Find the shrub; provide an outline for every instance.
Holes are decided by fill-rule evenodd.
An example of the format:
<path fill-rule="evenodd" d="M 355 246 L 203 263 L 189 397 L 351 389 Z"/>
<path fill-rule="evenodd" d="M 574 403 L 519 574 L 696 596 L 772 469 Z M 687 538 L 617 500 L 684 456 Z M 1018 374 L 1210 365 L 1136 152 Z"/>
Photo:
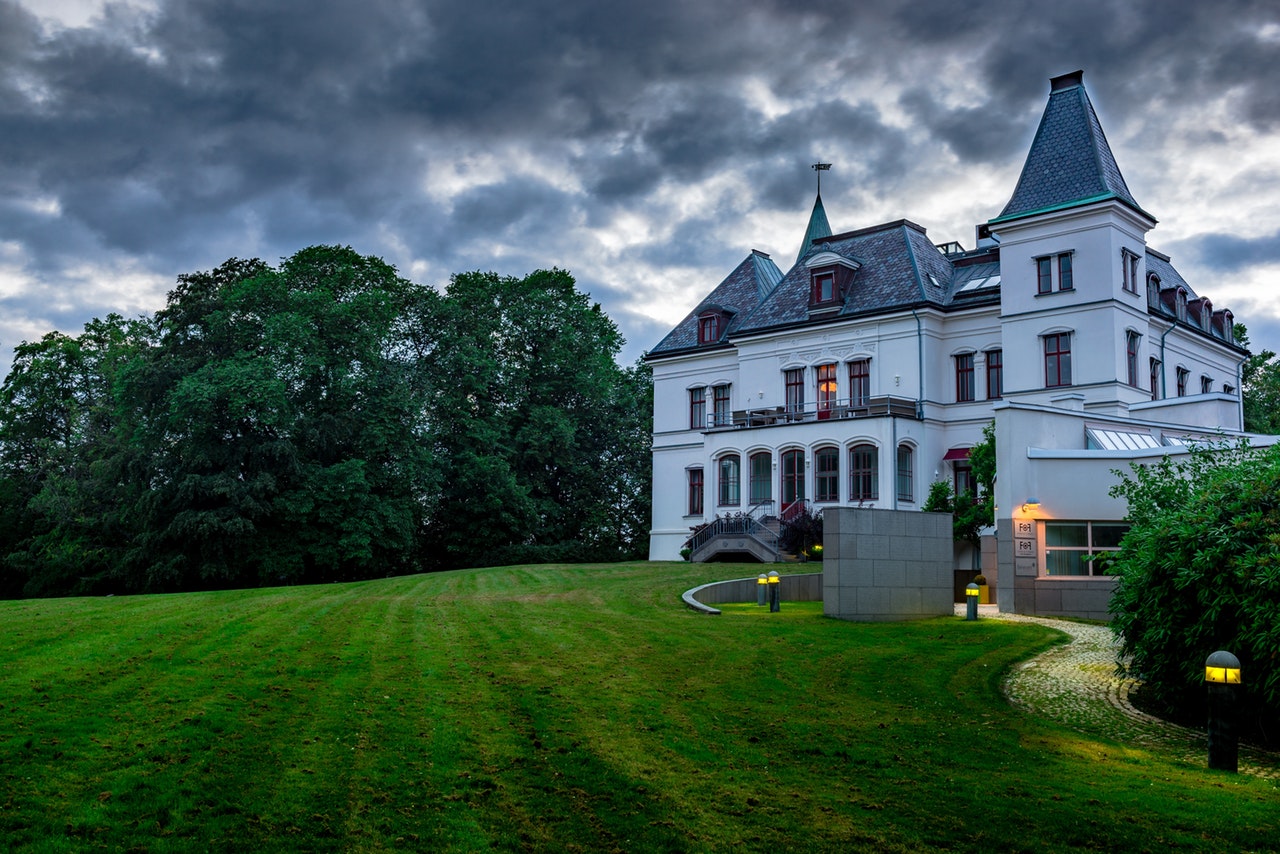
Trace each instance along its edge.
<path fill-rule="evenodd" d="M 1244 725 L 1268 741 L 1280 740 L 1280 528 L 1280 445 L 1257 451 L 1244 445 L 1194 448 L 1186 459 L 1134 467 L 1132 475 L 1116 472 L 1121 479 L 1111 495 L 1128 499 L 1131 526 L 1111 567 L 1119 582 L 1111 604 L 1122 659 L 1129 658 L 1128 669 L 1144 681 L 1143 696 L 1161 712 L 1203 715 L 1206 693 L 1203 680 L 1204 661 L 1213 650 L 1226 649 L 1242 660 L 1242 708 Z"/>

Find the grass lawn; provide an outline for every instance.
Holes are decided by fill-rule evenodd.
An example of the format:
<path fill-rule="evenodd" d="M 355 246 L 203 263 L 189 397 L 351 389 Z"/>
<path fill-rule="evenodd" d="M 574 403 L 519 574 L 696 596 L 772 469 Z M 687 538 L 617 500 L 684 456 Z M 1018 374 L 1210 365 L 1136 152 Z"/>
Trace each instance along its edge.
<path fill-rule="evenodd" d="M 1280 848 L 1280 792 L 1274 782 L 1187 765 L 1142 747 L 1084 735 L 1023 715 L 1003 702 L 996 686 L 1004 669 L 1058 641 L 1057 633 L 1037 625 L 943 618 L 915 623 L 856 624 L 824 619 L 819 605 L 784 603 L 782 613 L 730 605 L 719 618 L 694 614 L 678 596 L 700 582 L 756 574 L 759 566 L 646 564 L 488 569 L 340 585 L 183 595 L 0 603 L 0 848 L 23 851 L 679 851 L 1270 851 Z"/>

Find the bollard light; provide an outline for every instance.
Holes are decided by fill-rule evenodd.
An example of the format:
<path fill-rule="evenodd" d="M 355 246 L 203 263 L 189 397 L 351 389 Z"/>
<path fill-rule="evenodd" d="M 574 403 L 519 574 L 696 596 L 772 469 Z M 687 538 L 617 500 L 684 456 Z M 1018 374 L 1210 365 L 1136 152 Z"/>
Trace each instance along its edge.
<path fill-rule="evenodd" d="M 767 604 L 768 580 L 767 576 L 763 573 L 757 576 L 757 606 L 763 606 Z"/>
<path fill-rule="evenodd" d="M 1242 682 L 1240 662 L 1236 656 L 1229 652 L 1220 650 L 1211 654 L 1205 662 L 1205 680 L 1208 687 L 1209 700 L 1208 737 L 1208 765 L 1210 769 L 1225 770 L 1234 773 L 1238 771 L 1238 736 L 1236 707 L 1238 687 Z"/>
<path fill-rule="evenodd" d="M 768 575 L 769 598 L 770 606 L 770 612 L 780 612 L 780 577 L 777 571 L 771 571 Z"/>
<path fill-rule="evenodd" d="M 975 583 L 971 582 L 966 587 L 966 620 L 970 621 L 978 619 L 978 607 L 980 592 L 979 586 Z"/>

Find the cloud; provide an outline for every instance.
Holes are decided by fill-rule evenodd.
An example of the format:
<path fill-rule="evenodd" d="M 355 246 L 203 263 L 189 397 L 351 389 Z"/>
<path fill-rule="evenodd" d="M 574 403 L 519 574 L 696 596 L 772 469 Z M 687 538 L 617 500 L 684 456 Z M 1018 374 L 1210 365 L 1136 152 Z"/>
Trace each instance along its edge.
<path fill-rule="evenodd" d="M 163 298 L 159 283 L 235 256 L 276 260 L 317 242 L 343 243 L 443 281 L 451 271 L 560 266 L 598 295 L 630 340 L 628 357 L 651 345 L 754 246 L 790 261 L 812 205 L 814 160 L 836 164 L 823 181 L 824 202 L 837 231 L 904 216 L 928 224 L 939 240 L 965 237 L 1007 197 L 1045 101 L 1050 76 L 1081 67 L 1123 171 L 1142 175 L 1141 162 L 1169 163 L 1134 193 L 1170 227 L 1155 242 L 1173 246 L 1203 231 L 1191 194 L 1177 191 L 1179 173 L 1211 184 L 1226 145 L 1250 145 L 1252 175 L 1280 175 L 1280 154 L 1268 154 L 1280 114 L 1280 13 L 1274 3 L 1239 0 L 1225 9 L 1193 0 L 1090 0 L 1052 7 L 1013 0 L 976 0 L 961 9 L 941 0 L 850 5 L 846 2 L 527 0 L 152 0 L 144 3 L 0 1 L 0 239 L 17 247 L 0 266 L 0 343 L 7 348 L 45 322 L 69 331 L 118 302 Z M 1223 182 L 1212 203 L 1275 221 L 1279 207 L 1241 182 Z M 1258 244 L 1226 233 L 1191 247 L 1215 264 L 1270 256 Z M 54 294 L 67 311 L 44 310 Z"/>

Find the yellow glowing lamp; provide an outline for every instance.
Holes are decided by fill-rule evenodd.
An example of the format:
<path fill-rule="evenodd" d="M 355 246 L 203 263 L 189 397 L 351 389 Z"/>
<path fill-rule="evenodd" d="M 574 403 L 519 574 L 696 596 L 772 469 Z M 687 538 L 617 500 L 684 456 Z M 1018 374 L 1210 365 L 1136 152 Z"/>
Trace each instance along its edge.
<path fill-rule="evenodd" d="M 768 576 L 768 583 L 772 584 L 776 584 L 780 583 L 780 577 L 776 571 L 771 571 Z"/>
<path fill-rule="evenodd" d="M 973 583 L 971 583 L 966 586 L 966 596 L 971 597 L 978 597 L 980 594 L 979 586 Z"/>
<path fill-rule="evenodd" d="M 759 574 L 757 578 L 757 585 L 767 585 L 768 581 L 767 577 L 763 574 Z"/>
<path fill-rule="evenodd" d="M 1208 657 L 1205 668 L 1205 681 L 1209 683 L 1241 685 L 1241 672 L 1240 663 L 1237 657 L 1227 651 L 1217 651 Z"/>

